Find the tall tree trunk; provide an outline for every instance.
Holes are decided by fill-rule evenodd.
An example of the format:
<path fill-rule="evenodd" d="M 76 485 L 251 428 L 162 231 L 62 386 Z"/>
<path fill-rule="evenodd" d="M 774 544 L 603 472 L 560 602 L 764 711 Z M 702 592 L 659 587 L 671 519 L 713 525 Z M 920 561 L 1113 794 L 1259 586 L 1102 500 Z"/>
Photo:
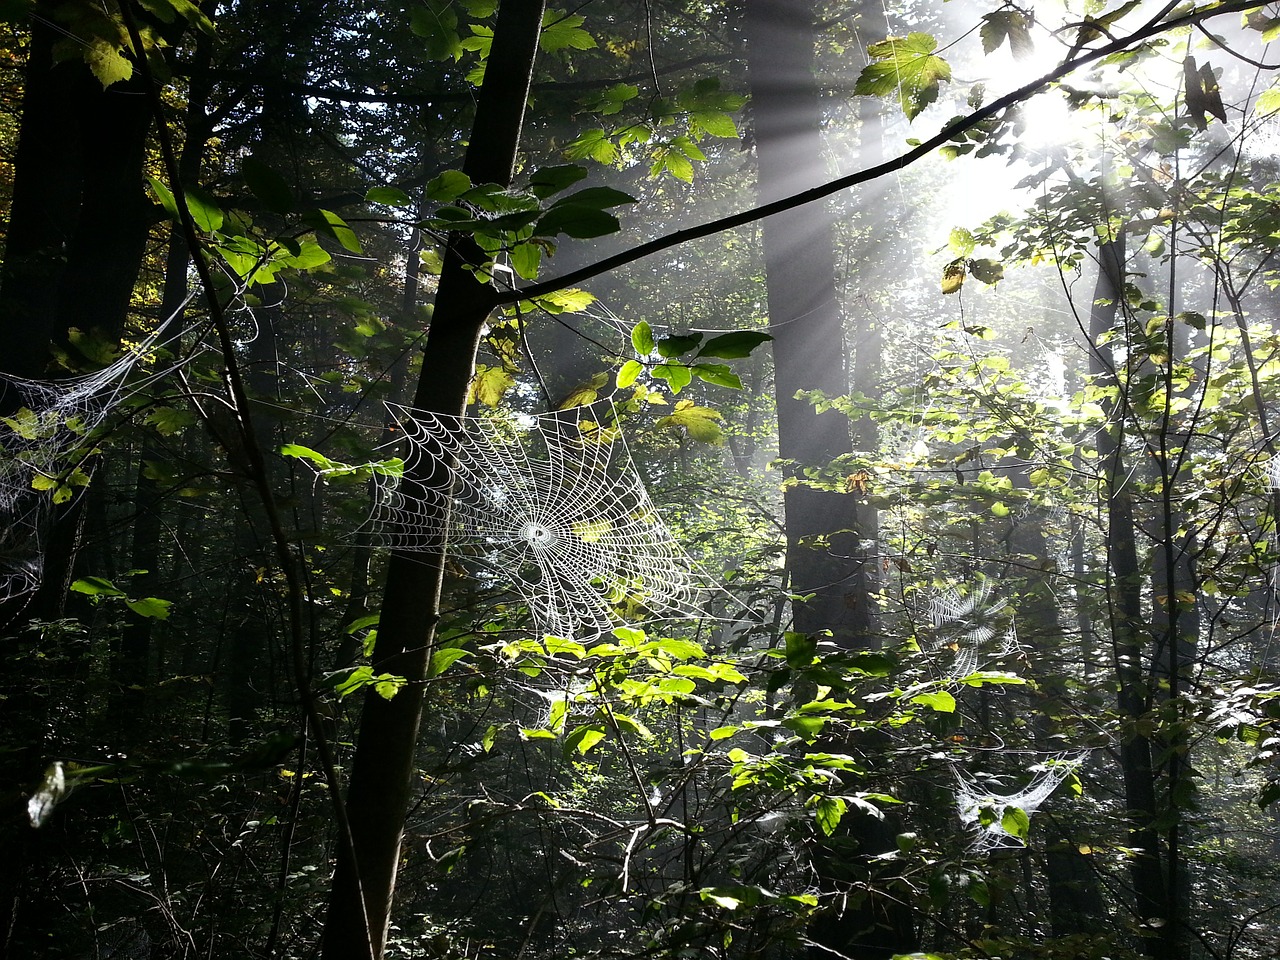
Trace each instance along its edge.
<path fill-rule="evenodd" d="M 405 818 L 407 814 L 426 674 L 439 615 L 445 555 L 442 550 L 427 554 L 394 553 L 390 561 L 373 661 L 375 670 L 405 677 L 409 683 L 389 701 L 369 691 L 364 700 L 347 802 L 352 836 L 338 844 L 339 855 L 324 932 L 323 955 L 326 960 L 381 959 L 390 918 Z M 544 0 L 507 1 L 499 9 L 490 56 L 463 168 L 473 182 L 511 182 L 544 9 Z M 493 306 L 493 289 L 465 268 L 485 259 L 471 238 L 454 236 L 447 249 L 415 401 L 420 409 L 462 417 L 483 325 Z M 405 483 L 422 482 L 427 477 L 406 475 Z"/>
<path fill-rule="evenodd" d="M 833 229 L 830 216 L 823 205 L 812 204 L 764 220 L 762 234 L 776 385 L 779 454 L 793 479 L 806 467 L 823 466 L 853 451 L 847 419 L 835 413 L 816 414 L 811 403 L 795 397 L 800 390 L 820 390 L 831 396 L 843 396 L 849 389 L 842 316 L 836 294 Z M 767 203 L 824 181 L 820 102 L 814 72 L 813 6 L 810 0 L 750 0 L 746 7 L 746 36 L 758 173 L 758 201 Z M 864 560 L 859 543 L 857 501 L 852 494 L 814 489 L 801 482 L 788 484 L 784 496 L 787 536 L 787 562 L 792 594 L 812 597 L 795 605 L 795 628 L 807 634 L 830 629 L 838 644 L 853 648 L 869 643 L 870 611 Z"/>
<path fill-rule="evenodd" d="M 1130 861 L 1136 916 L 1153 935 L 1143 937 L 1143 948 L 1150 956 L 1161 956 L 1159 929 L 1166 920 L 1167 905 L 1158 836 L 1153 824 L 1156 816 L 1156 794 L 1151 739 L 1138 725 L 1151 708 L 1151 698 L 1144 659 L 1141 596 L 1143 578 L 1137 557 L 1132 489 L 1133 480 L 1125 466 L 1124 443 L 1127 406 L 1119 394 L 1108 405 L 1109 425 L 1098 434 L 1098 452 L 1102 471 L 1102 497 L 1107 520 L 1108 603 L 1121 735 L 1120 754 L 1125 802 L 1129 824 L 1129 845 L 1134 851 Z M 1090 337 L 1094 344 L 1113 329 L 1124 296 L 1125 276 L 1125 246 L 1122 234 L 1100 245 L 1100 267 L 1090 319 Z M 1094 383 L 1123 390 L 1110 360 L 1096 347 L 1089 356 Z"/>
<path fill-rule="evenodd" d="M 849 387 L 842 314 L 837 297 L 833 226 L 825 207 L 815 204 L 770 217 L 761 225 L 776 387 L 779 453 L 795 481 L 806 467 L 823 467 L 854 451 L 847 418 L 820 414 L 796 392 L 817 389 L 832 397 L 847 394 Z M 752 98 L 760 202 L 769 202 L 824 181 L 820 99 L 814 72 L 814 8 L 810 0 L 749 0 L 746 7 L 747 59 Z M 870 566 L 862 540 L 874 536 L 874 519 L 862 516 L 853 493 L 813 489 L 802 482 L 791 482 L 784 494 L 790 593 L 808 598 L 794 604 L 794 628 L 808 635 L 830 630 L 837 644 L 848 649 L 872 646 Z M 914 936 L 910 915 L 895 898 L 882 896 L 872 866 L 875 855 L 892 847 L 891 830 L 865 816 L 843 826 L 839 834 L 813 847 L 812 860 L 824 889 L 843 907 L 819 918 L 809 930 L 814 958 L 842 955 L 860 960 L 877 960 L 912 949 Z M 873 338 L 861 338 L 859 364 L 866 376 L 874 375 Z M 873 878 L 866 896 L 858 888 L 870 872 Z M 875 753 L 874 744 L 862 743 L 863 752 Z M 831 749 L 849 749 L 846 742 Z"/>

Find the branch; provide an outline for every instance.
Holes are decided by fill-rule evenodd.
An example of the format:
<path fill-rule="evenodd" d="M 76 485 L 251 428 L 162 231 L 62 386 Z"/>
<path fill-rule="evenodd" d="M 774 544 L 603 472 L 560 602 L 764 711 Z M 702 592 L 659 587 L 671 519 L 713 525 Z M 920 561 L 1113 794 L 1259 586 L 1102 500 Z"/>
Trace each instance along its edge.
<path fill-rule="evenodd" d="M 493 299 L 494 305 L 498 306 L 547 295 L 680 245 L 720 233 L 820 200 L 849 188 L 875 180 L 908 167 L 962 133 L 975 127 L 1032 96 L 1081 67 L 1127 49 L 1137 43 L 1173 29 L 1196 25 L 1213 17 L 1255 9 L 1266 5 L 1256 0 L 1235 0 L 1207 10 L 1201 9 L 1167 20 L 1161 20 L 1159 15 L 1129 35 L 1077 56 L 1070 57 L 1048 73 L 943 128 L 940 132 L 898 157 L 830 181 L 814 188 L 719 219 L 662 236 L 563 275 L 535 283 L 523 288 L 498 292 Z"/>

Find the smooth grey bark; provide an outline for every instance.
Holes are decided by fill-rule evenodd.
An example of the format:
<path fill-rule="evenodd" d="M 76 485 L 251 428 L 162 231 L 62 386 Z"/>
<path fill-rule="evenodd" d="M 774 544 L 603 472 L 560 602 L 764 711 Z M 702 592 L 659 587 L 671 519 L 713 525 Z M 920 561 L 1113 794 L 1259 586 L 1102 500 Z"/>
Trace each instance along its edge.
<path fill-rule="evenodd" d="M 406 677 L 408 684 L 390 701 L 371 692 L 365 696 L 347 800 L 351 837 L 338 843 L 338 859 L 324 932 L 322 953 L 325 960 L 381 959 L 385 948 L 405 819 L 411 798 L 416 745 L 424 698 L 424 683 L 439 616 L 445 552 L 427 554 L 394 553 L 390 559 L 373 662 L 374 670 Z M 499 9 L 490 56 L 463 168 L 473 182 L 509 183 L 512 178 L 544 9 L 544 0 L 507 0 Z M 462 417 L 483 325 L 495 303 L 494 290 L 465 268 L 484 259 L 471 238 L 454 236 L 447 248 L 414 405 L 443 414 Z M 406 474 L 405 483 L 421 482 L 425 477 Z"/>

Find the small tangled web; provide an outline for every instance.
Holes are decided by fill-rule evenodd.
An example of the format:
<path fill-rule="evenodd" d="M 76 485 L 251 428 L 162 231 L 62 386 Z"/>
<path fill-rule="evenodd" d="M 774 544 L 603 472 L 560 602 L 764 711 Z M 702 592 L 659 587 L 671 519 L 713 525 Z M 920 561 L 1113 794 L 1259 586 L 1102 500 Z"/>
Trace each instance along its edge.
<path fill-rule="evenodd" d="M 536 417 L 495 415 L 462 420 L 398 406 L 389 408 L 409 443 L 403 474 L 377 473 L 378 495 L 367 528 L 377 543 L 404 551 L 430 551 L 448 547 L 480 562 L 497 579 L 507 579 L 524 599 L 540 634 L 582 640 L 603 634 L 624 623 L 652 619 L 698 619 L 715 589 L 701 584 L 692 562 L 678 545 L 656 511 L 632 463 L 610 403 L 601 403 Z M 449 497 L 452 501 L 447 525 L 440 521 Z"/>
<path fill-rule="evenodd" d="M 957 812 L 962 823 L 974 832 L 972 847 L 979 854 L 1002 848 L 1025 846 L 1025 840 L 1010 832 L 1005 825 L 1006 812 L 1015 809 L 1025 814 L 1027 824 L 1038 809 L 1054 792 L 1062 782 L 1072 775 L 1084 757 L 1068 757 L 1059 756 L 1032 768 L 1030 781 L 1020 790 L 1006 793 L 1000 789 L 1003 778 L 989 775 L 980 777 L 960 770 L 955 770 Z"/>

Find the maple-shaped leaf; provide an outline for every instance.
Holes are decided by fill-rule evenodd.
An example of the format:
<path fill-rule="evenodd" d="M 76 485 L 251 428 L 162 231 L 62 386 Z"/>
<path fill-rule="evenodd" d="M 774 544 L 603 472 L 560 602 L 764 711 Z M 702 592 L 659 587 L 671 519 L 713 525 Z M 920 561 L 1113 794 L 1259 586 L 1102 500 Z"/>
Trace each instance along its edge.
<path fill-rule="evenodd" d="M 933 54 L 938 40 L 929 34 L 914 32 L 905 37 L 892 37 L 869 46 L 868 53 L 874 60 L 863 69 L 855 87 L 855 94 L 876 96 L 897 96 L 906 116 L 911 121 L 938 98 L 941 83 L 950 81 L 953 72 L 946 60 Z"/>
<path fill-rule="evenodd" d="M 539 40 L 539 46 L 546 54 L 566 49 L 587 50 L 597 46 L 596 40 L 585 30 L 581 29 L 585 17 L 559 10 L 549 10 L 544 14 L 542 31 Z"/>
<path fill-rule="evenodd" d="M 1007 39 L 1013 56 L 1019 60 L 1025 59 L 1034 52 L 1034 45 L 1029 31 L 1030 18 L 1020 10 L 1004 9 L 983 16 L 983 24 L 979 30 L 985 54 L 992 54 Z"/>

